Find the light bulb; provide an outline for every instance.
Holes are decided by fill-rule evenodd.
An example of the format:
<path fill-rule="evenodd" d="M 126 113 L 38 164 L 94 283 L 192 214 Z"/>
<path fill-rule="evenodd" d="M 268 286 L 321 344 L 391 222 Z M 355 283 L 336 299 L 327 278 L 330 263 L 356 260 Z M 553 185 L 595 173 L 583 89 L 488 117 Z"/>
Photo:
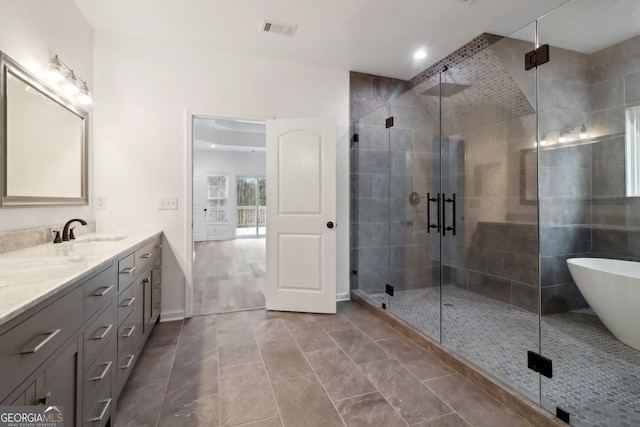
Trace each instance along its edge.
<path fill-rule="evenodd" d="M 45 76 L 48 81 L 52 83 L 60 83 L 65 77 L 64 72 L 64 68 L 59 59 L 57 55 L 55 55 L 48 64 L 45 70 Z"/>
<path fill-rule="evenodd" d="M 75 75 L 73 71 L 71 71 L 66 80 L 62 86 L 62 90 L 67 97 L 71 97 L 75 95 L 80 91 L 79 82 Z"/>
<path fill-rule="evenodd" d="M 584 124 L 583 124 L 580 129 L 579 139 L 584 139 L 588 138 L 587 128 L 586 128 Z"/>
<path fill-rule="evenodd" d="M 77 96 L 76 97 L 76 101 L 81 105 L 87 106 L 92 104 L 92 96 L 86 84 L 87 83 L 83 83 L 82 87 L 81 87 Z"/>

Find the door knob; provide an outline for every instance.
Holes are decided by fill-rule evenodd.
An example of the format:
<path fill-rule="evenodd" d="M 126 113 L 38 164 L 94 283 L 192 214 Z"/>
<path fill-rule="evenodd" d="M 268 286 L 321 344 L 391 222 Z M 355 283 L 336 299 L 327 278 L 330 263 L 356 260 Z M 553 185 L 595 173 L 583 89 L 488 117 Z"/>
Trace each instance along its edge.
<path fill-rule="evenodd" d="M 330 222 L 327 222 L 327 226 L 330 230 L 331 229 L 334 227 L 334 223 L 332 221 L 328 221 Z"/>

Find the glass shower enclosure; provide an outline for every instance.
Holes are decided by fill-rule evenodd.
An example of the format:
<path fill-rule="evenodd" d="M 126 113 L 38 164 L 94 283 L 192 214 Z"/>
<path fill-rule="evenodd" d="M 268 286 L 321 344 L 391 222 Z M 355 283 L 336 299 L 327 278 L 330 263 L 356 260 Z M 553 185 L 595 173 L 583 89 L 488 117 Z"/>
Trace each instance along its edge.
<path fill-rule="evenodd" d="M 608 330 L 573 280 L 566 262 L 572 258 L 609 258 L 640 261 L 640 199 L 629 195 L 631 140 L 640 139 L 633 117 L 640 116 L 640 25 L 628 16 L 640 16 L 640 3 L 625 1 L 603 2 L 573 0 L 508 37 L 483 34 L 449 57 L 450 61 L 422 74 L 409 91 L 352 124 L 358 140 L 351 147 L 352 286 L 355 292 L 401 319 L 514 390 L 575 426 L 640 426 L 640 350 L 624 344 Z M 542 51 L 547 43 L 550 61 L 525 71 L 525 53 Z M 527 367 L 532 360 L 550 363 L 539 373 Z M 620 292 L 612 287 L 603 294 Z"/>

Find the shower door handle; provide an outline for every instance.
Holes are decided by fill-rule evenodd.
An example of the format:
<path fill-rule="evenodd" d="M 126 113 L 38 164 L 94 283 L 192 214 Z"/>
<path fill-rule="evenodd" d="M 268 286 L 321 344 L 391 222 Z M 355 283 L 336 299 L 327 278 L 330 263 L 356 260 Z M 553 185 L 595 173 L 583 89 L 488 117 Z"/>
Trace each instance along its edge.
<path fill-rule="evenodd" d="M 440 195 L 438 192 L 437 197 L 432 198 L 430 194 L 431 193 L 427 193 L 427 231 L 429 234 L 432 228 L 436 228 L 439 234 L 440 230 L 440 223 L 441 219 L 440 214 Z M 432 225 L 431 221 L 431 209 L 430 207 L 432 202 L 437 202 L 437 223 Z"/>
<path fill-rule="evenodd" d="M 453 236 L 457 235 L 456 234 L 456 195 L 457 194 L 453 193 L 452 198 L 446 198 L 446 196 L 443 192 L 442 197 L 442 235 L 445 236 L 447 231 L 452 231 Z M 452 218 L 453 226 L 446 226 L 446 204 L 451 202 L 452 206 Z"/>

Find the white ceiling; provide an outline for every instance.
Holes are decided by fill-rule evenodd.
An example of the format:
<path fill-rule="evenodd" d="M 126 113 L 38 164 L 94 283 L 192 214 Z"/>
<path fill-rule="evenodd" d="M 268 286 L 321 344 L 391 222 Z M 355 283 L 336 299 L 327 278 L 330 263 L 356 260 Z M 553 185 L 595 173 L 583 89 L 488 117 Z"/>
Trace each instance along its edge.
<path fill-rule="evenodd" d="M 360 72 L 407 80 L 484 32 L 507 36 L 565 1 L 563 0 L 330 0 L 73 0 L 95 30 L 151 40 L 194 43 L 214 49 L 293 62 Z M 276 22 L 298 25 L 294 38 L 260 32 L 260 24 L 265 17 Z M 424 60 L 414 60 L 411 54 L 419 48 L 425 49 L 429 55 Z"/>
<path fill-rule="evenodd" d="M 261 151 L 265 151 L 266 139 L 266 127 L 265 123 L 247 121 L 216 118 L 200 117 L 194 117 L 193 130 L 194 150 L 237 151 L 250 152 Z"/>

